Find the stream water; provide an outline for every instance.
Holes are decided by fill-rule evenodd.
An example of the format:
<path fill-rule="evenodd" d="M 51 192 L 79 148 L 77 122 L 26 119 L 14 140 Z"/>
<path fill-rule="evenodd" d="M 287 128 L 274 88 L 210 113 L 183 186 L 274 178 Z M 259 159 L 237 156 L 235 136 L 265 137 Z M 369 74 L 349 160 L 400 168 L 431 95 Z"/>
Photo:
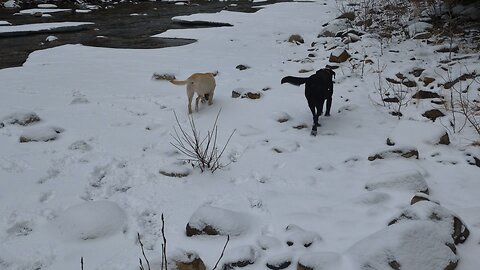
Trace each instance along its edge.
<path fill-rule="evenodd" d="M 19 10 L 0 8 L 0 21 L 7 21 L 14 25 L 55 22 L 66 22 L 70 21 L 81 22 L 92 22 L 96 24 L 89 29 L 79 31 L 50 33 L 31 33 L 20 36 L 0 36 L 0 69 L 19 66 L 25 62 L 29 54 L 34 51 L 67 44 L 80 44 L 100 47 L 141 49 L 158 48 L 183 45 L 193 42 L 195 40 L 155 38 L 150 37 L 169 29 L 201 27 L 215 27 L 211 25 L 201 24 L 197 25 L 193 24 L 186 25 L 172 22 L 171 17 L 199 13 L 205 13 L 218 12 L 224 9 L 242 12 L 254 12 L 262 5 L 270 4 L 281 1 L 270 0 L 263 2 L 255 3 L 243 0 L 233 1 L 220 1 L 192 0 L 188 5 L 178 4 L 171 2 L 154 2 L 120 3 L 86 13 L 81 13 L 72 11 L 55 13 L 51 16 L 15 15 Z M 52 35 L 59 38 L 47 43 L 46 38 Z M 58 8 L 69 8 L 68 3 L 66 7 L 58 4 Z"/>

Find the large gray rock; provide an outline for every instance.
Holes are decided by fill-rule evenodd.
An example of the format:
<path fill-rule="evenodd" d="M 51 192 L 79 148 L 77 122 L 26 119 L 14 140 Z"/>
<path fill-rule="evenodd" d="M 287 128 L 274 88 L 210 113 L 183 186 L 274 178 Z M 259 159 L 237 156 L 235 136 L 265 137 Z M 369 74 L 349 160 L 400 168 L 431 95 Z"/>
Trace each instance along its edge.
<path fill-rule="evenodd" d="M 310 253 L 306 253 L 300 256 L 298 260 L 297 270 L 330 270 L 343 269 L 342 264 L 343 266 L 343 258 L 340 254 L 331 252 L 314 252 Z"/>
<path fill-rule="evenodd" d="M 405 171 L 391 172 L 372 176 L 372 178 L 367 181 L 365 188 L 370 191 L 382 189 L 389 189 L 406 191 L 410 191 L 414 193 L 420 192 L 428 194 L 429 188 L 427 183 L 422 174 L 417 171 L 413 170 L 407 170 Z"/>
<path fill-rule="evenodd" d="M 6 116 L 2 118 L 1 123 L 2 124 L 20 125 L 25 126 L 41 121 L 40 117 L 34 112 L 28 111 L 19 111 Z"/>
<path fill-rule="evenodd" d="M 355 269 L 384 270 L 391 269 L 400 270 L 452 270 L 457 266 L 459 258 L 456 254 L 456 249 L 449 230 L 439 224 L 429 221 L 410 221 L 389 226 L 359 241 L 346 252 L 351 258 Z"/>
<path fill-rule="evenodd" d="M 427 200 L 419 201 L 414 204 L 407 207 L 394 217 L 388 224 L 391 225 L 404 222 L 408 222 L 412 220 L 418 220 L 431 221 L 443 227 L 445 230 L 450 232 L 455 244 L 464 243 L 470 235 L 470 231 L 458 216 L 452 212 L 438 204 Z"/>
<path fill-rule="evenodd" d="M 240 246 L 233 249 L 229 249 L 229 252 L 225 254 L 225 256 L 222 260 L 222 266 L 223 264 L 222 270 L 227 270 L 239 268 L 254 264 L 261 255 L 259 251 L 256 247 L 247 245 L 245 246 Z"/>

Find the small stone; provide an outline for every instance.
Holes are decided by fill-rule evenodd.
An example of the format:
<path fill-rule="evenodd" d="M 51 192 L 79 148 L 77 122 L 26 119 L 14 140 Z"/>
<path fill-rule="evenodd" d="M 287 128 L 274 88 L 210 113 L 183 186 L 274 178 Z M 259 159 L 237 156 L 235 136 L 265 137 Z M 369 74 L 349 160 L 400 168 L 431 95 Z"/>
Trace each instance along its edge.
<path fill-rule="evenodd" d="M 437 109 L 431 109 L 433 110 L 428 110 L 421 115 L 433 121 L 435 121 L 437 118 L 445 116 L 446 115 L 439 110 Z"/>
<path fill-rule="evenodd" d="M 383 101 L 389 103 L 398 103 L 399 101 L 400 100 L 396 97 L 392 97 L 394 98 L 384 98 Z"/>
<path fill-rule="evenodd" d="M 403 82 L 401 83 L 407 87 L 416 87 L 417 85 L 418 84 L 414 81 L 409 80 L 408 80 L 401 81 Z"/>
<path fill-rule="evenodd" d="M 441 96 L 434 92 L 427 91 L 423 90 L 420 90 L 412 96 L 412 98 L 417 99 L 428 99 L 437 98 L 441 98 Z"/>
<path fill-rule="evenodd" d="M 253 99 L 253 100 L 260 99 L 261 95 L 261 93 L 248 92 L 242 96 L 242 98 L 246 98 Z"/>
<path fill-rule="evenodd" d="M 241 96 L 241 93 L 238 92 L 234 90 L 232 92 L 232 98 L 237 98 Z"/>
<path fill-rule="evenodd" d="M 336 63 L 341 63 L 346 61 L 352 56 L 345 50 L 340 48 L 336 48 L 331 54 L 328 61 Z"/>
<path fill-rule="evenodd" d="M 246 65 L 240 64 L 241 65 L 237 65 L 236 68 L 237 69 L 242 71 L 250 68 L 250 67 Z"/>
<path fill-rule="evenodd" d="M 288 42 L 298 44 L 296 45 L 303 44 L 304 42 L 304 41 L 303 37 L 298 34 L 294 34 L 289 37 Z"/>
<path fill-rule="evenodd" d="M 445 133 L 440 139 L 438 143 L 439 144 L 445 145 L 449 145 L 450 143 L 450 142 L 448 134 L 449 133 Z"/>
<path fill-rule="evenodd" d="M 429 77 L 424 77 L 422 80 L 424 84 L 424 86 L 427 86 L 431 83 L 435 81 L 435 78 Z"/>

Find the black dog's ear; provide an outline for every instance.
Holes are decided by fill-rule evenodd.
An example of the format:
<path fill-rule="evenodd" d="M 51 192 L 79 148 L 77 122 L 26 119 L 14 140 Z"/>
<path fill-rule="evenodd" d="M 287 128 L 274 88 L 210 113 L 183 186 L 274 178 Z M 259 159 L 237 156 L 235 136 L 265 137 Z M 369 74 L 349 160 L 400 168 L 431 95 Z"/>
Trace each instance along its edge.
<path fill-rule="evenodd" d="M 332 69 L 328 68 L 323 69 L 328 72 L 331 77 L 332 75 L 334 79 L 336 74 Z"/>
<path fill-rule="evenodd" d="M 331 69 L 329 69 L 329 70 L 331 74 L 331 76 L 332 74 L 334 79 L 336 74 L 332 69 Z"/>

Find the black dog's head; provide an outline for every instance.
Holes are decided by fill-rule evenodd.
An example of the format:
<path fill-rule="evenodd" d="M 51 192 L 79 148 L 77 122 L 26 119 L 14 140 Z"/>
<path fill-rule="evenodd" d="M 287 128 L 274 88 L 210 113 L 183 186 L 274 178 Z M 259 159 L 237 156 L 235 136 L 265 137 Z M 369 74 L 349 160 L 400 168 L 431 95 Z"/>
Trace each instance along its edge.
<path fill-rule="evenodd" d="M 336 73 L 331 69 L 329 68 L 324 68 L 319 70 L 315 73 L 317 74 L 321 73 L 325 73 L 329 75 L 331 77 L 335 78 Z"/>

